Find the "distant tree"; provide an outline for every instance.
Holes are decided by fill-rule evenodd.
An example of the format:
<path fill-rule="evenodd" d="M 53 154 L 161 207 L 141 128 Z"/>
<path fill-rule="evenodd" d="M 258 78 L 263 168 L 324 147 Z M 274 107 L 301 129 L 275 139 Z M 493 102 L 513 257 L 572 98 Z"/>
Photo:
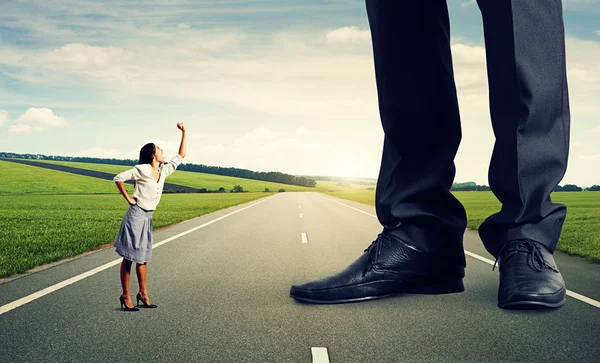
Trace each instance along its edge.
<path fill-rule="evenodd" d="M 462 183 L 453 183 L 450 190 L 453 191 L 487 191 L 491 190 L 489 186 L 483 185 L 478 185 L 474 182 L 466 182 Z"/>
<path fill-rule="evenodd" d="M 207 189 L 206 188 L 202 188 L 198 190 L 198 193 L 207 193 Z"/>
<path fill-rule="evenodd" d="M 224 187 L 220 187 L 218 190 L 219 193 L 226 193 L 226 191 Z"/>
<path fill-rule="evenodd" d="M 279 192 L 285 192 L 285 189 L 282 188 L 277 191 Z"/>
<path fill-rule="evenodd" d="M 590 187 L 586 190 L 591 191 L 600 191 L 600 185 L 594 185 Z"/>
<path fill-rule="evenodd" d="M 207 166 L 200 164 L 186 164 L 179 165 L 178 170 L 198 172 L 219 175 L 274 182 L 315 188 L 317 183 L 315 179 L 276 172 L 256 172 L 251 170 L 228 167 Z M 0 152 L 0 158 L 10 158 L 31 159 L 50 160 L 91 163 L 121 165 L 135 166 L 139 160 L 126 159 L 78 157 L 60 156 L 49 156 L 38 154 L 18 154 L 14 153 Z"/>
<path fill-rule="evenodd" d="M 242 186 L 239 185 L 235 185 L 231 191 L 233 193 L 239 193 L 244 191 Z"/>
<path fill-rule="evenodd" d="M 559 185 L 557 185 L 553 190 L 553 192 L 559 192 L 563 191 L 563 187 L 562 187 Z"/>
<path fill-rule="evenodd" d="M 269 188 L 265 188 L 264 192 L 270 192 Z"/>
<path fill-rule="evenodd" d="M 578 185 L 569 184 L 567 184 L 563 186 L 562 191 L 569 192 L 573 192 L 582 191 L 582 188 L 577 186 Z"/>

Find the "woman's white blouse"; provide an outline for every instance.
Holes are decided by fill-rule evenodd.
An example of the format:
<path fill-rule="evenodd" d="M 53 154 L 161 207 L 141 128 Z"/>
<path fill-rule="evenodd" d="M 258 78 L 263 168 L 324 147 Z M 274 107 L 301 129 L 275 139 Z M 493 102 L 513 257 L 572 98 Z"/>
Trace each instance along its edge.
<path fill-rule="evenodd" d="M 178 154 L 160 168 L 160 174 L 158 182 L 152 177 L 152 166 L 149 164 L 138 164 L 133 168 L 118 174 L 113 179 L 113 181 L 119 181 L 123 182 L 129 180 L 135 180 L 135 187 L 133 197 L 137 202 L 138 206 L 146 210 L 155 210 L 161 198 L 162 193 L 166 177 L 173 173 L 183 160 L 179 154 Z"/>

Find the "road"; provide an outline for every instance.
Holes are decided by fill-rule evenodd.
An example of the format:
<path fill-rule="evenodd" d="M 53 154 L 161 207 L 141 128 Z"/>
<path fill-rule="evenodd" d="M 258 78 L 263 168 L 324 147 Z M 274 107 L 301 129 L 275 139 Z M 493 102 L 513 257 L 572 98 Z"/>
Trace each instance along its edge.
<path fill-rule="evenodd" d="M 298 303 L 289 297 L 289 285 L 322 277 L 339 271 L 359 256 L 381 230 L 373 207 L 316 193 L 282 193 L 197 218 L 156 232 L 153 259 L 148 268 L 149 294 L 159 308 L 130 312 L 120 311 L 118 299 L 120 290 L 117 255 L 109 248 L 0 284 L 0 362 L 140 361 L 153 362 L 420 362 L 594 362 L 600 357 L 600 265 L 557 253 L 555 257 L 571 293 L 585 295 L 589 303 L 569 296 L 566 305 L 554 311 L 507 311 L 496 307 L 498 274 L 485 259 L 492 259 L 483 248 L 476 232 L 465 232 L 465 248 L 468 252 L 464 293 L 444 295 L 400 295 L 387 299 L 342 305 L 314 305 Z M 77 281 L 20 305 L 24 298 L 77 276 Z M 132 273 L 132 298 L 137 290 L 137 281 Z"/>

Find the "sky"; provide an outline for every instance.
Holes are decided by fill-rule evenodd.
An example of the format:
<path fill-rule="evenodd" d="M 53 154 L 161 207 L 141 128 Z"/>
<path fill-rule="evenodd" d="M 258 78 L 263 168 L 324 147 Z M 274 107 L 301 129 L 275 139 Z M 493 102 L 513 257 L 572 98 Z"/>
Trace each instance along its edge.
<path fill-rule="evenodd" d="M 163 148 L 167 157 L 176 153 L 181 135 L 175 124 L 183 121 L 188 131 L 188 152 L 184 162 L 264 171 L 276 171 L 298 175 L 323 175 L 374 178 L 378 177 L 383 138 L 378 109 L 371 42 L 364 1 L 346 0 L 142 0 L 120 1 L 54 0 L 0 0 L 0 151 L 50 155 L 137 159 L 140 147 L 151 141 Z M 600 0 L 563 0 L 571 119 L 571 145 L 567 172 L 560 184 L 600 185 Z M 485 54 L 481 15 L 474 0 L 448 0 L 455 77 L 459 98 L 463 136 L 456 160 L 456 182 L 472 181 L 488 185 L 487 173 L 494 140 L 489 114 Z M 398 46 L 402 46 L 401 38 L 414 35 L 400 34 Z"/>

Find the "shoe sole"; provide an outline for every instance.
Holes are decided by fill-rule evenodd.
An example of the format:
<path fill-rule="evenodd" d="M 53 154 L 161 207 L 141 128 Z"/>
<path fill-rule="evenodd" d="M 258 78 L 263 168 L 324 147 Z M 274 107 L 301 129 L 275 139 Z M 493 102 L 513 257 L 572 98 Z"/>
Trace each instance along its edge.
<path fill-rule="evenodd" d="M 511 310 L 532 310 L 551 309 L 558 308 L 566 303 L 565 289 L 560 289 L 557 293 L 550 295 L 533 295 L 528 297 L 526 296 L 519 300 L 515 301 L 499 302 L 498 305 L 499 308 Z M 556 302 L 546 301 L 540 300 L 540 298 L 544 298 L 552 300 L 552 297 L 558 297 L 562 295 L 563 296 L 561 301 Z"/>
<path fill-rule="evenodd" d="M 316 304 L 336 304 L 358 302 L 381 299 L 391 297 L 402 293 L 425 294 L 440 294 L 457 293 L 465 291 L 462 279 L 454 281 L 415 287 L 408 287 L 395 292 L 381 295 L 373 295 L 350 298 L 330 300 L 322 300 L 299 296 L 291 294 L 290 295 L 293 299 L 304 302 Z M 354 286 L 354 288 L 362 288 L 382 282 L 379 281 L 375 283 L 365 284 Z"/>
<path fill-rule="evenodd" d="M 513 302 L 501 304 L 499 302 L 498 307 L 500 308 L 510 310 L 533 310 L 552 309 L 560 307 L 566 303 L 566 298 L 562 301 L 557 303 L 547 303 L 535 301 L 523 301 Z"/>

